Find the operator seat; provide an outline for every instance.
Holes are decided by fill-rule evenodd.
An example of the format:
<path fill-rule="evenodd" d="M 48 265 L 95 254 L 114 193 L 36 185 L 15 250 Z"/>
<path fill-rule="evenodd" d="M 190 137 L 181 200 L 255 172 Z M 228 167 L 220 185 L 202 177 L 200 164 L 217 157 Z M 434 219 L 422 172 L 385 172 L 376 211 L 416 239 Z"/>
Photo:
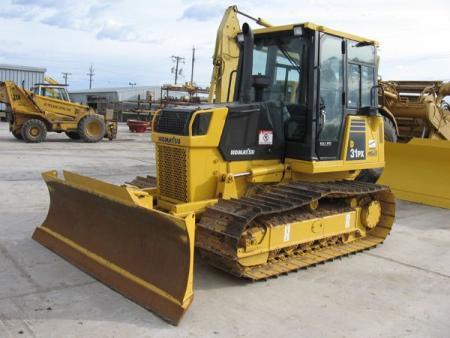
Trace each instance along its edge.
<path fill-rule="evenodd" d="M 300 104 L 287 104 L 286 108 L 288 111 L 290 116 L 285 123 L 285 134 L 288 140 L 299 142 L 303 141 L 306 135 L 307 121 L 307 106 Z"/>

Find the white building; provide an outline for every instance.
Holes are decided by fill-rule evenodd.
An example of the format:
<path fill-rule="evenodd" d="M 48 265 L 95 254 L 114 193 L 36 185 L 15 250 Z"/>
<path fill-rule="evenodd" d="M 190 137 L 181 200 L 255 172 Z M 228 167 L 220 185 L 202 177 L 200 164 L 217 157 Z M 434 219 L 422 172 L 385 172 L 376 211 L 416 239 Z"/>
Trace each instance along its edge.
<path fill-rule="evenodd" d="M 141 101 L 147 101 L 150 94 L 154 102 L 160 98 L 160 86 L 139 86 L 137 87 L 122 87 L 100 88 L 81 90 L 73 90 L 69 92 L 71 101 L 86 104 L 91 101 L 90 98 L 103 98 L 109 103 L 129 101 L 136 101 L 140 98 Z"/>

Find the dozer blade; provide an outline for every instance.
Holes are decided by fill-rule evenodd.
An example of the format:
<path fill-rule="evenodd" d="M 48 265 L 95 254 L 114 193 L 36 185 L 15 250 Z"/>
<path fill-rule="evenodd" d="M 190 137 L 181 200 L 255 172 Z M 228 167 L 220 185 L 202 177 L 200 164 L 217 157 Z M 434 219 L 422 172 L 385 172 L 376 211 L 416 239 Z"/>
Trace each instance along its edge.
<path fill-rule="evenodd" d="M 445 208 L 450 208 L 450 142 L 442 140 L 424 139 L 413 138 L 409 143 L 394 143 L 386 142 L 385 147 L 385 155 L 386 165 L 382 175 L 377 183 L 388 185 L 394 193 L 397 198 L 414 202 Z"/>
<path fill-rule="evenodd" d="M 68 172 L 64 172 L 65 180 L 58 178 L 55 171 L 43 173 L 50 195 L 50 207 L 47 217 L 42 225 L 35 230 L 32 238 L 120 293 L 172 323 L 176 325 L 193 300 L 193 273 L 195 216 L 191 214 L 185 218 L 180 218 L 137 204 L 146 204 L 141 200 L 150 199 L 151 205 L 151 196 L 142 191 L 127 187 L 117 186 Z"/>

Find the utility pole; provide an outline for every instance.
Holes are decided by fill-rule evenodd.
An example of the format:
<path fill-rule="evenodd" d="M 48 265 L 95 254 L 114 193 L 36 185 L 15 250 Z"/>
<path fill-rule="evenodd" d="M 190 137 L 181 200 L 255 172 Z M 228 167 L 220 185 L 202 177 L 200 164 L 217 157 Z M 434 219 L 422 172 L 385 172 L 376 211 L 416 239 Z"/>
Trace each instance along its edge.
<path fill-rule="evenodd" d="M 93 66 L 92 63 L 89 69 L 89 73 L 86 74 L 89 76 L 89 89 L 92 89 L 92 86 L 93 78 L 95 75 Z"/>
<path fill-rule="evenodd" d="M 178 75 L 181 75 L 182 71 L 182 69 L 179 70 L 179 62 L 184 63 L 185 59 L 184 57 L 176 56 L 172 56 L 172 61 L 176 63 L 175 70 L 172 67 L 172 72 L 175 73 L 175 80 L 174 84 L 177 85 Z"/>
<path fill-rule="evenodd" d="M 192 87 L 193 85 L 194 70 L 195 58 L 195 46 L 193 46 L 192 51 L 192 56 L 191 73 L 191 78 L 190 83 Z"/>
<path fill-rule="evenodd" d="M 68 83 L 68 77 L 72 75 L 72 73 L 64 72 L 62 72 L 62 76 L 64 79 L 65 84 L 67 87 Z"/>

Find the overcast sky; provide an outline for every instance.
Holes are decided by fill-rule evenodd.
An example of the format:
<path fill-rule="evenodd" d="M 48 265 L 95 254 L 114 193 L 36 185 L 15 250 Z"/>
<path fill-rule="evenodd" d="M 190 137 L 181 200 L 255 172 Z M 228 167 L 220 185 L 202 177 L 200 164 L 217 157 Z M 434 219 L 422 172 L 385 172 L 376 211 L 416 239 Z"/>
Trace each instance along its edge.
<path fill-rule="evenodd" d="M 73 90 L 88 87 L 88 70 L 91 62 L 95 68 L 94 87 L 126 86 L 131 82 L 141 85 L 157 85 L 173 82 L 171 55 L 178 55 L 186 58 L 184 82 L 189 80 L 191 51 L 193 44 L 198 49 L 194 82 L 204 86 L 210 84 L 211 62 L 217 28 L 225 8 L 234 3 L 227 1 L 201 1 L 179 0 L 152 1 L 100 0 L 0 0 L 0 63 L 46 67 L 49 75 L 62 81 L 61 72 L 71 72 L 69 82 Z M 241 10 L 253 15 L 262 17 L 273 24 L 299 23 L 309 21 L 378 40 L 381 44 L 380 51 L 381 58 L 380 73 L 384 79 L 450 79 L 450 1 L 438 0 L 419 1 L 413 0 L 407 1 L 307 0 L 265 1 L 264 0 L 234 1 Z"/>

